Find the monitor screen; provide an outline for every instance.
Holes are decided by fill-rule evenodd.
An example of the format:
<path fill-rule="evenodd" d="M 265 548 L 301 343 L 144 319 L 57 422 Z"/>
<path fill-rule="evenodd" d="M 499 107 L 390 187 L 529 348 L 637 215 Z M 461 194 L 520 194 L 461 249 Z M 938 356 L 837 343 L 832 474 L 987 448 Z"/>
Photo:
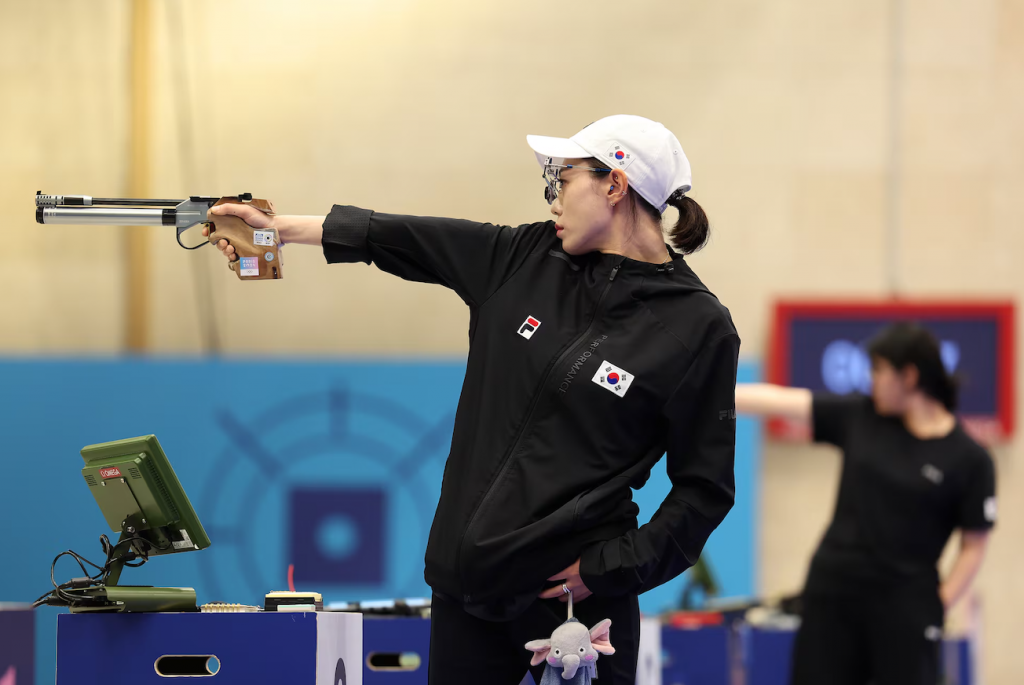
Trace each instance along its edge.
<path fill-rule="evenodd" d="M 81 473 L 112 531 L 139 538 L 149 544 L 146 551 L 149 556 L 204 549 L 210 545 L 210 541 L 155 436 L 150 435 L 83 447 L 81 452 L 85 465 Z"/>

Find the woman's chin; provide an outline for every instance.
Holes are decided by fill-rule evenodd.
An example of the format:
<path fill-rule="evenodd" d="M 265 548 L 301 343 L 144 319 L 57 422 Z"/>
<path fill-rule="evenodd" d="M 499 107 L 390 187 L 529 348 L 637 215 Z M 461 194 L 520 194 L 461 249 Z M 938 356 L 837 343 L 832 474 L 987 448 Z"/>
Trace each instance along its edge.
<path fill-rule="evenodd" d="M 585 249 L 575 243 L 571 238 L 567 240 L 565 237 L 561 237 L 562 243 L 562 248 L 564 252 L 570 255 L 576 256 L 584 253 Z"/>

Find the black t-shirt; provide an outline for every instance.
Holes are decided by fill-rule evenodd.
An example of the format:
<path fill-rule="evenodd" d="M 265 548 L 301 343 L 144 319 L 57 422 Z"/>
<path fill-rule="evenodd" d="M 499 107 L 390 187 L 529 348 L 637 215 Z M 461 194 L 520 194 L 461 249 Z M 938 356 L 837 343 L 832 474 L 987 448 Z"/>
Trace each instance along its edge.
<path fill-rule="evenodd" d="M 834 517 L 812 561 L 805 591 L 833 593 L 912 581 L 938 584 L 937 563 L 953 529 L 988 530 L 995 524 L 995 475 L 993 462 L 988 452 L 965 433 L 959 421 L 949 435 L 934 439 L 920 439 L 910 434 L 899 417 L 885 417 L 876 413 L 871 398 L 861 395 L 838 396 L 816 393 L 813 400 L 813 439 L 838 446 L 843 452 L 842 472 Z"/>

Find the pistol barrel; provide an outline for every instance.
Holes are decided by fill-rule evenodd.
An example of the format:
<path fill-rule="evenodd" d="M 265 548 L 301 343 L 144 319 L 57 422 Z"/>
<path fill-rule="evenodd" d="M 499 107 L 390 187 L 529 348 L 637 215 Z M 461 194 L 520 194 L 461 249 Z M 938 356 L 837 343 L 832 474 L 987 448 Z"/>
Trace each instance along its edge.
<path fill-rule="evenodd" d="M 175 209 L 139 208 L 128 208 L 124 209 L 103 207 L 85 207 L 75 208 L 38 206 L 36 212 L 36 221 L 41 224 L 92 225 L 176 225 Z"/>

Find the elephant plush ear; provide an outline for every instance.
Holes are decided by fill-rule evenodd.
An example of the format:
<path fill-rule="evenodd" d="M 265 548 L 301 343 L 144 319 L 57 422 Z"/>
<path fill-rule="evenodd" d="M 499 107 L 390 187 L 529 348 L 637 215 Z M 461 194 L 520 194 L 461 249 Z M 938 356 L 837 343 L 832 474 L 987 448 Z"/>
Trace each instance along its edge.
<path fill-rule="evenodd" d="M 592 646 L 596 650 L 602 654 L 609 655 L 614 654 L 615 650 L 610 643 L 610 633 L 611 619 L 604 619 L 590 629 L 590 635 Z"/>
<path fill-rule="evenodd" d="M 531 666 L 537 665 L 545 661 L 551 649 L 551 639 L 539 639 L 526 643 L 525 648 L 534 652 L 531 662 Z"/>

